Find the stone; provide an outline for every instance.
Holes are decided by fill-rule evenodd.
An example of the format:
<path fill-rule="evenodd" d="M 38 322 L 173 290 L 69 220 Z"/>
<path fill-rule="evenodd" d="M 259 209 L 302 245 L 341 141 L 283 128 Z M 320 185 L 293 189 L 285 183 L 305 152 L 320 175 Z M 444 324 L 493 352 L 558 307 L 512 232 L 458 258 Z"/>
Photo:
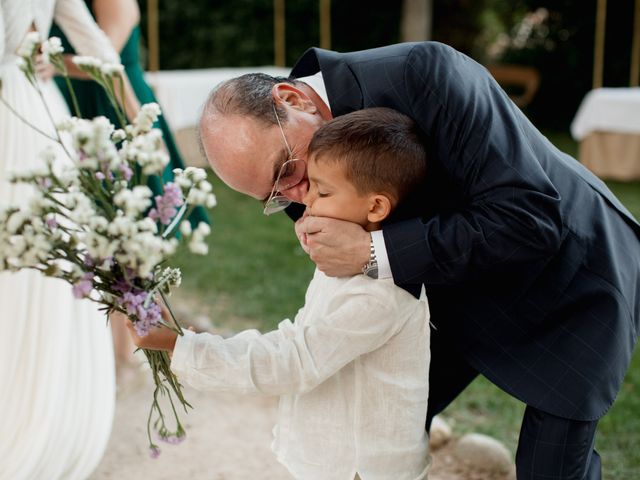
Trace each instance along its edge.
<path fill-rule="evenodd" d="M 432 421 L 431 428 L 429 434 L 429 445 L 431 450 L 436 450 L 448 443 L 452 436 L 452 432 L 451 428 L 447 422 L 439 416 L 435 416 Z"/>
<path fill-rule="evenodd" d="M 503 443 L 489 436 L 472 432 L 461 437 L 456 444 L 454 450 L 454 454 L 458 461 L 464 463 L 475 470 L 490 471 L 500 473 L 507 473 L 512 469 L 513 463 L 510 452 Z"/>

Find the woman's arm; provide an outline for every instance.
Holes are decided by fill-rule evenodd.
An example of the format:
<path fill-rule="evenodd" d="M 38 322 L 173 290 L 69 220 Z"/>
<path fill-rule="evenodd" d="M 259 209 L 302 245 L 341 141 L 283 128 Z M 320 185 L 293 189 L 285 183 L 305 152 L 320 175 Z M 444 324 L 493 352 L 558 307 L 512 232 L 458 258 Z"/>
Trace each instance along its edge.
<path fill-rule="evenodd" d="M 98 25 L 107 36 L 117 52 L 121 52 L 136 25 L 140 22 L 140 12 L 136 0 L 93 0 L 93 11 Z"/>
<path fill-rule="evenodd" d="M 116 52 L 110 40 L 94 21 L 84 2 L 80 0 L 57 0 L 53 18 L 66 35 L 78 54 L 97 57 L 106 62 L 115 63 L 120 63 L 119 56 Z M 116 84 L 116 93 L 120 101 L 124 104 L 126 114 L 129 120 L 135 118 L 140 106 L 127 77 L 124 75 L 124 99 L 120 98 L 120 87 Z"/>

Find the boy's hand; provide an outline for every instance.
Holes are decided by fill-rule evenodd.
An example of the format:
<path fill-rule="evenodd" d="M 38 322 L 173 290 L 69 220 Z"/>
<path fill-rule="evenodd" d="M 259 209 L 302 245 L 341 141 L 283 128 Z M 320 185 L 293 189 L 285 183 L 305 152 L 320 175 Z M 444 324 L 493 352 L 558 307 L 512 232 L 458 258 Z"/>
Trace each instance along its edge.
<path fill-rule="evenodd" d="M 369 261 L 370 253 L 370 234 L 357 224 L 341 220 L 324 217 L 308 216 L 301 219 L 300 224 L 296 224 L 296 232 L 300 238 L 301 233 L 306 233 L 306 244 L 311 260 L 317 265 L 318 269 L 327 275 L 333 277 L 351 276 L 362 272 L 362 267 Z"/>
<path fill-rule="evenodd" d="M 142 337 L 138 336 L 131 320 L 124 314 L 120 312 L 110 312 L 109 317 L 110 321 L 125 322 L 134 344 L 140 348 L 152 350 L 163 350 L 173 352 L 177 338 L 177 334 L 168 328 L 161 326 L 152 329 L 146 336 Z M 163 311 L 163 317 L 165 317 L 164 305 L 162 305 Z"/>

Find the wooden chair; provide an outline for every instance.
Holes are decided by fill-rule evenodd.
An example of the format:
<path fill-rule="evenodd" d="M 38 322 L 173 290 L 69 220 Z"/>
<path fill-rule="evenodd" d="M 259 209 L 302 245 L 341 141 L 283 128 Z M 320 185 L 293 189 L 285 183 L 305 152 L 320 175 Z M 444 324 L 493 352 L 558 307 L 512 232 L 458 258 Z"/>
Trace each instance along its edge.
<path fill-rule="evenodd" d="M 491 74 L 500 85 L 508 93 L 510 97 L 518 107 L 522 108 L 528 105 L 534 97 L 538 89 L 540 81 L 540 75 L 536 68 L 526 66 L 505 64 L 493 64 L 486 67 Z"/>

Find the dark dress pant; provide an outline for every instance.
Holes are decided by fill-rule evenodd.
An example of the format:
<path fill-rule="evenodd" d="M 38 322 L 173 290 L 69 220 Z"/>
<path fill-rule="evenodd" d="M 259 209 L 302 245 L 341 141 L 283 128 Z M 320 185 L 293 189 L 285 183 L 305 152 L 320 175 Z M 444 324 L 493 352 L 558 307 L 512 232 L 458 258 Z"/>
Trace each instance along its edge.
<path fill-rule="evenodd" d="M 595 435 L 598 421 L 583 421 L 571 420 L 555 416 L 539 410 L 527 405 L 524 414 L 516 456 L 517 480 L 601 480 L 600 457 L 594 449 Z M 432 330 L 431 346 L 430 388 L 426 427 L 429 431 L 433 417 L 441 412 L 479 375 L 450 344 L 438 334 L 437 330 Z"/>

